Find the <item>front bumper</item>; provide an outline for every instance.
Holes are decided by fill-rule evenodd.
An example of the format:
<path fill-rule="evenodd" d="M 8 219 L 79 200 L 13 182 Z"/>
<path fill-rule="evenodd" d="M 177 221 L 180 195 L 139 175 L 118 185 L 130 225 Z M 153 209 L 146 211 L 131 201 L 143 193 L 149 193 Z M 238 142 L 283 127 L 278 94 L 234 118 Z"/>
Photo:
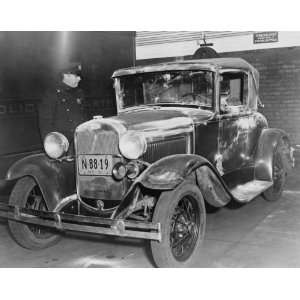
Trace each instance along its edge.
<path fill-rule="evenodd" d="M 137 238 L 161 241 L 161 230 L 160 223 L 154 224 L 150 222 L 132 221 L 128 221 L 120 219 L 116 220 L 98 217 L 69 214 L 64 213 L 48 212 L 16 207 L 18 206 L 11 206 L 4 203 L 0 203 L 0 216 L 8 219 L 24 223 L 39 225 L 54 228 L 63 231 L 72 231 L 107 235 L 124 237 Z"/>

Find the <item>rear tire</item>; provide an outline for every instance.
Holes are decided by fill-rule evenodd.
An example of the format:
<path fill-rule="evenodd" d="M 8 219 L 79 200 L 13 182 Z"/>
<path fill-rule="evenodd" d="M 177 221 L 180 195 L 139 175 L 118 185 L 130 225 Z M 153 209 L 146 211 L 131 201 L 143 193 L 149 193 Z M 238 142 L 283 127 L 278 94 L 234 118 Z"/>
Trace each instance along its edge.
<path fill-rule="evenodd" d="M 161 232 L 162 238 L 161 242 L 151 241 L 151 250 L 156 266 L 161 267 L 186 267 L 193 266 L 197 258 L 197 254 L 199 253 L 200 245 L 203 240 L 205 234 L 206 214 L 204 201 L 201 193 L 199 189 L 196 185 L 189 183 L 184 183 L 172 191 L 167 191 L 162 193 L 156 205 L 154 212 L 152 222 L 161 224 Z"/>
<path fill-rule="evenodd" d="M 13 237 L 19 245 L 25 248 L 34 250 L 37 249 L 41 249 L 49 247 L 57 243 L 60 239 L 60 235 L 52 232 L 54 231 L 48 228 L 36 225 L 30 225 L 15 221 L 9 220 L 8 222 L 10 231 Z M 9 204 L 14 206 L 18 206 L 21 208 L 28 208 L 42 210 L 48 210 L 44 199 L 38 185 L 33 178 L 28 176 L 20 179 L 16 184 L 13 189 L 9 200 Z"/>
<path fill-rule="evenodd" d="M 272 173 L 273 185 L 263 193 L 263 197 L 268 201 L 276 201 L 280 199 L 281 198 L 285 183 L 287 174 L 284 165 L 282 150 L 280 145 L 278 145 L 274 150 L 272 160 Z"/>

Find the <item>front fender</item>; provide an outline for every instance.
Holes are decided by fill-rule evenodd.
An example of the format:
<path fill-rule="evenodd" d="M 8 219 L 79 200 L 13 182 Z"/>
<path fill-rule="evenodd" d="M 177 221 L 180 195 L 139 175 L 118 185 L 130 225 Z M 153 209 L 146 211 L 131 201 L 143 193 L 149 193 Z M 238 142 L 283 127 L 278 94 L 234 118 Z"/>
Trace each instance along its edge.
<path fill-rule="evenodd" d="M 212 164 L 205 158 L 197 155 L 189 154 L 177 154 L 160 159 L 145 170 L 136 180 L 133 184 L 122 202 L 119 206 L 113 217 L 114 218 L 126 218 L 134 210 L 136 203 L 136 192 L 142 185 L 145 189 L 162 191 L 174 189 L 184 181 L 188 179 L 193 181 L 200 189 L 205 200 L 210 204 L 216 207 L 221 207 L 226 205 L 232 198 L 230 193 L 224 181 Z"/>
<path fill-rule="evenodd" d="M 213 165 L 205 158 L 199 155 L 187 154 L 179 154 L 166 157 L 158 161 L 148 168 L 142 175 L 139 180 L 142 185 L 148 189 L 165 190 L 170 190 L 174 189 L 185 180 L 190 177 L 197 184 L 201 191 L 205 200 L 213 206 L 218 207 L 224 206 L 230 201 L 231 197 L 230 193 L 225 183 L 220 175 Z"/>
<path fill-rule="evenodd" d="M 148 168 L 141 175 L 137 180 L 145 187 L 150 189 L 167 190 L 175 189 L 180 183 L 197 169 L 201 166 L 207 165 L 213 167 L 208 160 L 201 156 L 190 154 L 178 154 L 165 157 L 157 161 Z"/>
<path fill-rule="evenodd" d="M 268 128 L 263 130 L 259 139 L 255 159 L 255 179 L 260 180 L 272 181 L 272 161 L 274 149 L 279 145 L 282 146 L 283 155 L 285 168 L 288 172 L 294 165 L 293 149 L 290 142 L 289 138 L 286 132 L 282 130 L 272 128 Z"/>
<path fill-rule="evenodd" d="M 57 204 L 61 201 L 61 199 L 75 192 L 76 188 L 75 179 L 75 169 L 74 162 L 59 161 L 51 159 L 44 154 L 37 154 L 28 156 L 14 163 L 9 169 L 6 176 L 6 180 L 11 181 L 15 181 L 25 176 L 31 176 L 35 179 L 39 186 L 46 202 L 49 210 L 53 210 Z"/>

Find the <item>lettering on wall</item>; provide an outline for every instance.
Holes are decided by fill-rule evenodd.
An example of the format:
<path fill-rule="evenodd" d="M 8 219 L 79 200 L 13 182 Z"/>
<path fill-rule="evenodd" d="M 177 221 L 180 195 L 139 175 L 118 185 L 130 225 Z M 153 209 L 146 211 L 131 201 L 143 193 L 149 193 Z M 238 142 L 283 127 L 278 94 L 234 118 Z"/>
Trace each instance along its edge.
<path fill-rule="evenodd" d="M 36 112 L 36 105 L 33 103 L 15 102 L 11 103 L 7 102 L 0 102 L 0 116 L 6 115 L 27 114 L 31 114 Z"/>
<path fill-rule="evenodd" d="M 253 43 L 256 44 L 267 43 L 271 43 L 278 42 L 278 32 L 276 31 L 271 31 L 267 32 L 257 32 L 253 34 Z"/>

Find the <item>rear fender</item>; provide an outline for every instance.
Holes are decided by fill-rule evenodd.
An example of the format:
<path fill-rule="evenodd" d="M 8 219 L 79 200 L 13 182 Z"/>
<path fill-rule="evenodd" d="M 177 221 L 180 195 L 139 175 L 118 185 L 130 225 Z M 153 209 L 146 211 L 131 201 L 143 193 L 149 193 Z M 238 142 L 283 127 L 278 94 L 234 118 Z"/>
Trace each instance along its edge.
<path fill-rule="evenodd" d="M 218 207 L 224 206 L 232 199 L 226 185 L 216 169 L 214 167 L 208 160 L 201 156 L 189 154 L 179 154 L 166 157 L 159 160 L 146 169 L 136 180 L 133 184 L 122 202 L 113 216 L 115 218 L 125 218 L 134 210 L 136 198 L 136 190 L 141 188 L 141 186 L 150 190 L 161 191 L 172 190 L 182 183 L 186 180 L 190 180 L 196 183 L 201 191 L 205 200 L 213 206 Z"/>
<path fill-rule="evenodd" d="M 259 139 L 255 159 L 255 179 L 260 180 L 272 181 L 272 162 L 274 149 L 278 146 L 280 146 L 283 153 L 283 161 L 286 171 L 289 171 L 294 165 L 293 149 L 290 142 L 288 135 L 282 130 L 278 129 L 269 128 L 263 130 Z"/>
<path fill-rule="evenodd" d="M 53 210 L 57 204 L 61 201 L 61 199 L 75 192 L 76 191 L 74 162 L 59 161 L 51 159 L 44 154 L 37 154 L 28 156 L 14 163 L 9 169 L 6 176 L 6 180 L 15 182 L 22 177 L 29 176 L 33 177 L 39 186 L 46 202 L 49 210 Z"/>

